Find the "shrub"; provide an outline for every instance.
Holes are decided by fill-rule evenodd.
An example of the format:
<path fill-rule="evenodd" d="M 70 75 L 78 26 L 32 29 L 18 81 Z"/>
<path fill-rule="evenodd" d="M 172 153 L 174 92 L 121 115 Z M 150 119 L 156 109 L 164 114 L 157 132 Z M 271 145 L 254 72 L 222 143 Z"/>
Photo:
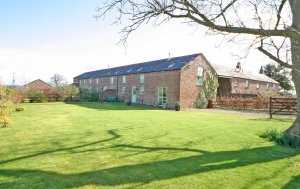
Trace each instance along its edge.
<path fill-rule="evenodd" d="M 91 90 L 85 89 L 80 89 L 80 94 L 82 102 L 83 101 L 94 102 L 98 102 L 99 100 L 99 92 Z"/>
<path fill-rule="evenodd" d="M 201 91 L 196 100 L 194 104 L 195 109 L 196 108 L 201 108 L 199 109 L 205 108 L 207 107 L 208 101 L 206 97 L 205 98 L 205 93 L 202 91 Z"/>
<path fill-rule="evenodd" d="M 288 146 L 294 148 L 300 148 L 300 136 L 291 136 L 285 133 L 283 133 L 279 131 L 273 130 L 269 130 L 271 131 L 266 131 L 260 135 L 260 137 L 265 138 L 271 141 L 273 141 L 281 145 Z"/>
<path fill-rule="evenodd" d="M 30 103 L 36 102 L 39 103 L 48 102 L 48 98 L 47 94 L 44 93 L 36 90 L 32 90 L 28 92 L 28 98 Z"/>
<path fill-rule="evenodd" d="M 241 110 L 241 109 L 260 110 L 267 110 L 268 108 L 269 99 L 267 98 L 263 98 L 258 96 L 256 97 L 250 97 L 234 96 L 230 97 L 226 96 L 222 96 L 217 99 L 217 103 L 218 107 L 232 109 L 236 109 Z"/>
<path fill-rule="evenodd" d="M 180 103 L 178 102 L 176 102 L 175 106 L 175 110 L 178 111 L 180 110 Z"/>
<path fill-rule="evenodd" d="M 16 111 L 24 111 L 26 109 L 24 107 L 20 106 L 21 107 L 16 107 Z"/>

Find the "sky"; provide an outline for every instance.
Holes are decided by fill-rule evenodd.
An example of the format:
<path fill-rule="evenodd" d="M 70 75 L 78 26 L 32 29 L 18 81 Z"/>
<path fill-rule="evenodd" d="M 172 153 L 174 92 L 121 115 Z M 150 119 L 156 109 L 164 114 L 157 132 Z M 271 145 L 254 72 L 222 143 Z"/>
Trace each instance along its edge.
<path fill-rule="evenodd" d="M 0 79 L 4 84 L 11 85 L 13 76 L 15 75 L 16 84 L 23 85 L 36 79 L 41 79 L 49 83 L 51 77 L 55 74 L 63 75 L 71 84 L 73 77 L 85 72 L 106 68 L 166 58 L 180 56 L 198 53 L 202 53 L 212 63 L 234 67 L 238 61 L 241 61 L 244 70 L 258 72 L 261 66 L 271 62 L 257 51 L 253 51 L 246 59 L 240 60 L 233 54 L 244 55 L 245 43 L 237 44 L 227 43 L 223 36 L 207 35 L 205 28 L 187 25 L 182 22 L 186 20 L 175 20 L 156 26 L 152 23 L 142 25 L 140 29 L 131 34 L 126 45 L 118 43 L 122 36 L 121 29 L 128 23 L 125 19 L 121 24 L 112 24 L 117 16 L 116 12 L 111 12 L 103 19 L 95 19 L 94 17 L 97 13 L 95 9 L 103 5 L 105 0 L 0 0 Z"/>

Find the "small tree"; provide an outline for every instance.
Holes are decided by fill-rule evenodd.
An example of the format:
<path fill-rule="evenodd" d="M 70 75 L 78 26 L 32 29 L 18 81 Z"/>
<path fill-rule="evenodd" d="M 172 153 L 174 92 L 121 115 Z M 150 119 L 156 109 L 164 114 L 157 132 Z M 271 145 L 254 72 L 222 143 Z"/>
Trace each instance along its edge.
<path fill-rule="evenodd" d="M 215 100 L 216 102 L 217 92 L 218 86 L 219 86 L 217 77 L 216 73 L 212 72 L 208 72 L 207 78 L 205 79 L 203 83 L 201 92 L 199 94 L 197 99 L 195 103 L 195 107 L 200 108 L 212 108 L 212 105 Z"/>
<path fill-rule="evenodd" d="M 4 86 L 0 84 L 0 123 L 4 125 L 2 126 L 6 128 L 10 121 L 9 116 L 11 112 L 12 112 L 14 108 L 14 104 L 13 103 L 10 99 L 9 93 L 8 92 Z"/>
<path fill-rule="evenodd" d="M 266 64 L 268 65 L 264 66 L 263 72 L 264 74 L 278 82 L 281 88 L 287 91 L 289 91 L 293 89 L 293 87 L 291 83 L 290 76 L 290 72 L 282 66 L 278 65 L 277 66 L 273 64 Z"/>
<path fill-rule="evenodd" d="M 59 74 L 54 74 L 50 79 L 50 83 L 55 87 L 57 87 L 63 85 L 67 83 L 65 77 Z"/>

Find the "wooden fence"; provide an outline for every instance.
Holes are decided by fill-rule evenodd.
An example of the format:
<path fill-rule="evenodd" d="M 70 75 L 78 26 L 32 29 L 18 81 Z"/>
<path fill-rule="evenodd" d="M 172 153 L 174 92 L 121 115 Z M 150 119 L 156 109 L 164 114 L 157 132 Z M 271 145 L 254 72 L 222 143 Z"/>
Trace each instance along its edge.
<path fill-rule="evenodd" d="M 269 111 L 270 117 L 271 119 L 274 114 L 287 115 L 297 115 L 297 99 L 295 98 L 278 98 L 270 97 L 269 106 Z"/>

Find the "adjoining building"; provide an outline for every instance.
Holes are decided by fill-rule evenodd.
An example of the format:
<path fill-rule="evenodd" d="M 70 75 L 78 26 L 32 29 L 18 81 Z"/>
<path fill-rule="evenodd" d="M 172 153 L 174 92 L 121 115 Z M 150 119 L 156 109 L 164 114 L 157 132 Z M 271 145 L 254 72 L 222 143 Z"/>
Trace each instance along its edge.
<path fill-rule="evenodd" d="M 129 65 L 89 72 L 74 77 L 74 84 L 82 88 L 96 91 L 100 93 L 102 97 L 109 96 L 115 96 L 122 101 L 150 105 L 167 108 L 174 108 L 176 102 L 179 102 L 182 108 L 189 108 L 193 107 L 194 103 L 202 89 L 202 85 L 209 72 L 213 71 L 217 73 L 220 86 L 218 90 L 219 95 L 256 95 L 258 94 L 265 95 L 269 93 L 277 93 L 279 90 L 279 83 L 261 74 L 256 74 L 245 72 L 241 70 L 225 68 L 221 66 L 210 64 L 202 53 L 170 58 Z"/>

